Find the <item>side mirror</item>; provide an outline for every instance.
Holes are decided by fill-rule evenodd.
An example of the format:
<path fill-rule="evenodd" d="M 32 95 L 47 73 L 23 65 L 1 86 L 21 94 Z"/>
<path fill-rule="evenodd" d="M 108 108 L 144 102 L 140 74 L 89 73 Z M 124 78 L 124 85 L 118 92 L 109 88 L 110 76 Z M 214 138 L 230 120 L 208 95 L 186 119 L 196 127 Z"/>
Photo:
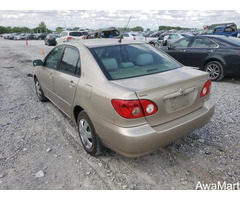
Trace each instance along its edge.
<path fill-rule="evenodd" d="M 39 59 L 33 61 L 33 66 L 40 66 L 38 65 L 42 66 L 43 65 L 43 61 Z"/>

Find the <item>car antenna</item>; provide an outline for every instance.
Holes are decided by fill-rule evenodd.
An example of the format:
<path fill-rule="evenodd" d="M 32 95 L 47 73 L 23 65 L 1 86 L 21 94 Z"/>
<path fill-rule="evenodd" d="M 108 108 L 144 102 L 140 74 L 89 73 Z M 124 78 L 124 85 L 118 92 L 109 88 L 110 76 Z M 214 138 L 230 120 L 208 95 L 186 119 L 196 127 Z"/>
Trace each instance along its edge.
<path fill-rule="evenodd" d="M 126 31 L 128 25 L 132 17 L 132 14 L 129 19 L 125 28 L 124 27 L 124 31 Z M 121 43 L 123 38 L 123 34 L 121 32 L 120 38 L 118 42 Z"/>

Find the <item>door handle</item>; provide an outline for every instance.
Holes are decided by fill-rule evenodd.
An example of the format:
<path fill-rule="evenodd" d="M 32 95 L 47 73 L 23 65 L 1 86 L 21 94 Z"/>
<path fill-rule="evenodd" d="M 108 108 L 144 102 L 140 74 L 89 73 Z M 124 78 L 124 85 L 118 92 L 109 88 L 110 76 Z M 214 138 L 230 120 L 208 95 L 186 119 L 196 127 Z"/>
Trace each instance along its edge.
<path fill-rule="evenodd" d="M 212 50 L 207 50 L 207 53 L 212 53 L 214 51 Z"/>
<path fill-rule="evenodd" d="M 186 52 L 186 50 L 184 49 L 182 50 L 180 51 L 182 52 Z"/>
<path fill-rule="evenodd" d="M 70 86 L 75 87 L 77 85 L 71 80 L 69 84 Z"/>

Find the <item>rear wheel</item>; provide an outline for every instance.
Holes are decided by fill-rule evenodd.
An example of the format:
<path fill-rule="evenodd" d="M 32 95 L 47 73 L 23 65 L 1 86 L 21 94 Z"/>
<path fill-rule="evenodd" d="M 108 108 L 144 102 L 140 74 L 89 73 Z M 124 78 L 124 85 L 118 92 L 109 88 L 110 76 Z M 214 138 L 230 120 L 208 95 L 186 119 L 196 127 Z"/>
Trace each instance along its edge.
<path fill-rule="evenodd" d="M 224 75 L 223 69 L 223 65 L 220 62 L 216 61 L 212 61 L 208 63 L 207 63 L 204 69 L 204 71 L 208 72 L 210 76 L 212 81 L 219 81 L 223 79 Z"/>
<path fill-rule="evenodd" d="M 81 141 L 82 144 L 86 152 L 93 156 L 97 156 L 101 154 L 103 152 L 104 148 L 104 147 L 100 139 L 96 133 L 92 123 L 85 111 L 81 111 L 78 116 L 77 122 L 78 126 L 78 131 Z"/>

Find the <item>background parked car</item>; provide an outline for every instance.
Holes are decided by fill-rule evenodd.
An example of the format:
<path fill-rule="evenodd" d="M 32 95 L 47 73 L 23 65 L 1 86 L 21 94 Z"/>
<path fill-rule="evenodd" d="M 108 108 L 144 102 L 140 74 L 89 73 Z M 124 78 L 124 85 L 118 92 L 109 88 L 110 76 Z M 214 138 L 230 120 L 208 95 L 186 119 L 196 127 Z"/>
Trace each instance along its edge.
<path fill-rule="evenodd" d="M 26 34 L 26 38 L 24 39 L 31 40 L 35 39 L 35 35 L 33 34 Z"/>
<path fill-rule="evenodd" d="M 167 33 L 169 34 L 165 34 L 161 36 L 158 40 L 162 40 L 162 45 L 165 46 L 166 46 L 173 43 L 182 38 L 188 37 L 193 35 L 191 35 L 186 33 Z"/>
<path fill-rule="evenodd" d="M 86 39 L 86 36 L 82 33 L 84 32 L 76 31 L 63 31 L 62 33 L 61 31 L 60 37 L 56 39 L 57 44 L 58 44 L 72 40 Z"/>
<path fill-rule="evenodd" d="M 123 38 L 126 39 L 134 40 L 145 41 L 145 37 L 144 37 L 140 34 L 138 33 L 131 32 L 127 33 L 123 33 Z"/>
<path fill-rule="evenodd" d="M 235 37 L 217 36 L 213 35 L 209 36 L 194 36 L 181 39 L 168 47 L 161 48 L 181 63 L 187 66 L 199 67 L 199 69 L 209 72 L 210 76 L 213 81 L 218 81 L 222 79 L 225 74 L 240 74 L 240 39 Z"/>
<path fill-rule="evenodd" d="M 55 34 L 48 34 L 45 39 L 44 41 L 45 45 L 49 45 L 47 46 L 52 45 L 56 45 L 57 43 L 56 42 L 56 38 L 59 36 Z"/>
<path fill-rule="evenodd" d="M 160 32 L 156 32 L 150 33 L 146 35 L 145 36 L 145 41 L 151 44 L 152 41 L 155 41 L 159 39 L 159 38 L 163 33 L 163 31 L 158 31 Z"/>
<path fill-rule="evenodd" d="M 87 39 L 103 38 L 115 38 L 120 37 L 120 31 L 118 30 L 114 27 L 110 27 L 110 28 L 103 29 L 99 29 L 92 32 L 88 34 Z"/>
<path fill-rule="evenodd" d="M 16 38 L 16 40 L 25 40 L 26 38 L 26 34 L 24 33 L 19 34 Z"/>
<path fill-rule="evenodd" d="M 44 40 L 46 38 L 47 34 L 48 33 L 39 33 L 35 34 L 35 39 L 38 40 Z"/>

